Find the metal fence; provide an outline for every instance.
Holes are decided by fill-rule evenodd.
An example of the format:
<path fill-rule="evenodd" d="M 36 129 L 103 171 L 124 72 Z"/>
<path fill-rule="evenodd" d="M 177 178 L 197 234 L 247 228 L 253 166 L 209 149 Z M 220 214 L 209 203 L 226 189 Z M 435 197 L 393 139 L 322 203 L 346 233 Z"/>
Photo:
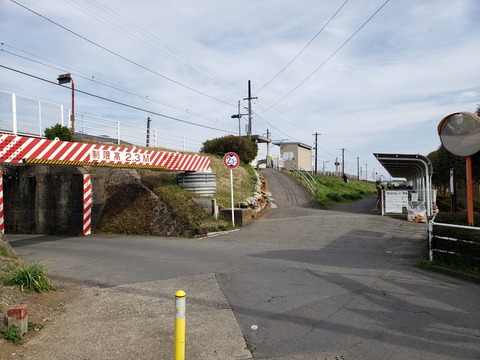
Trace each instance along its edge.
<path fill-rule="evenodd" d="M 311 173 L 311 172 L 302 169 L 302 168 L 291 162 L 289 162 L 287 170 L 288 170 L 292 171 L 300 180 L 304 185 L 310 194 L 317 205 L 318 207 L 318 190 L 316 186 L 316 182 Z"/>
<path fill-rule="evenodd" d="M 89 138 L 101 142 L 119 144 L 131 144 L 139 146 L 149 146 L 174 150 L 198 152 L 202 146 L 202 142 L 194 139 L 190 139 L 184 136 L 160 131 L 154 128 L 147 130 L 147 126 L 140 126 L 132 125 L 127 122 L 75 111 L 75 136 L 79 139 Z M 63 105 L 6 91 L 0 90 L 0 131 L 17 135 L 45 137 L 44 130 L 57 124 L 70 127 L 71 109 L 65 110 Z"/>
<path fill-rule="evenodd" d="M 440 253 L 453 255 L 457 256 L 458 255 L 467 256 L 464 254 L 460 254 L 456 252 L 451 249 L 443 249 L 434 245 L 435 240 L 440 240 L 446 242 L 451 242 L 458 243 L 467 244 L 480 247 L 480 243 L 472 241 L 454 238 L 442 236 L 434 235 L 434 227 L 446 227 L 459 229 L 463 229 L 471 231 L 480 231 L 480 227 L 465 226 L 450 224 L 442 223 L 438 223 L 434 222 L 435 216 L 428 223 L 429 256 L 429 260 L 433 262 L 434 253 Z M 480 259 L 476 258 L 479 261 Z"/>

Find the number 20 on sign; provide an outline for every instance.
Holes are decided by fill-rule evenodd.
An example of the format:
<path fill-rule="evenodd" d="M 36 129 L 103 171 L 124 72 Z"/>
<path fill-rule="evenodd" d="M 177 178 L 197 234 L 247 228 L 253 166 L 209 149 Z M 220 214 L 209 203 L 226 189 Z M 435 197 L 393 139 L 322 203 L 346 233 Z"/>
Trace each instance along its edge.
<path fill-rule="evenodd" d="M 226 153 L 223 159 L 223 162 L 226 167 L 230 169 L 230 175 L 231 197 L 231 211 L 232 223 L 233 227 L 235 225 L 234 218 L 234 202 L 233 181 L 233 172 L 232 170 L 237 167 L 238 167 L 240 161 L 239 157 L 236 153 L 232 152 L 228 152 L 230 153 Z"/>

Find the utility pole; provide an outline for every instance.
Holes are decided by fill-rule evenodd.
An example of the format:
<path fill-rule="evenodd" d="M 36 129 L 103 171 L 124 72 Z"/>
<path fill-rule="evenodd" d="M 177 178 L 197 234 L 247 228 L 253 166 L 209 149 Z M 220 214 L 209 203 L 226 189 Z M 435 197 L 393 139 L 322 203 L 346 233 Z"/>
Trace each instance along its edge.
<path fill-rule="evenodd" d="M 238 100 L 238 112 L 239 128 L 239 136 L 241 136 L 241 117 L 240 104 L 240 100 Z"/>
<path fill-rule="evenodd" d="M 318 135 L 322 135 L 316 132 L 315 134 L 311 134 L 315 136 L 315 161 L 314 165 L 315 174 L 317 174 L 317 162 L 318 146 Z"/>
<path fill-rule="evenodd" d="M 231 118 L 238 118 L 239 120 L 239 136 L 241 136 L 241 119 L 243 115 L 248 115 L 246 114 L 241 114 L 240 109 L 240 100 L 238 100 L 238 114 L 231 115 Z"/>
<path fill-rule="evenodd" d="M 344 153 L 346 149 L 344 148 L 340 149 L 342 150 L 342 177 L 346 176 L 345 175 L 344 158 Z"/>
<path fill-rule="evenodd" d="M 247 135 L 249 140 L 251 138 L 252 128 L 252 115 L 251 100 L 256 99 L 258 99 L 258 97 L 252 97 L 251 94 L 251 82 L 252 81 L 248 80 L 248 97 L 246 98 L 244 98 L 244 100 L 248 100 L 248 128 Z"/>
<path fill-rule="evenodd" d="M 357 180 L 360 180 L 360 172 L 359 161 L 359 157 L 357 157 Z"/>
<path fill-rule="evenodd" d="M 323 175 L 325 175 L 325 164 L 329 162 L 330 161 L 323 161 Z"/>
<path fill-rule="evenodd" d="M 270 153 L 270 142 L 267 142 L 267 153 L 266 166 L 267 168 L 272 167 L 273 167 L 273 164 L 271 164 Z M 267 139 L 271 138 L 270 137 L 269 129 L 267 127 Z"/>
<path fill-rule="evenodd" d="M 149 116 L 147 119 L 147 126 L 146 143 L 146 147 L 149 147 L 150 145 L 150 129 L 151 119 Z"/>

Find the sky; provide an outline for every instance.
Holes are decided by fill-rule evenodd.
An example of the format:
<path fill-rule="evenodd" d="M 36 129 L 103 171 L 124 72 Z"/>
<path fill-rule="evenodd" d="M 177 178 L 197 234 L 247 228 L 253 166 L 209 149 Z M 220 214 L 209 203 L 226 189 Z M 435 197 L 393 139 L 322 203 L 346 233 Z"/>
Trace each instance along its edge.
<path fill-rule="evenodd" d="M 444 116 L 461 111 L 475 112 L 480 99 L 480 0 L 241 0 L 128 1 L 84 0 L 0 0 L 0 92 L 0 126 L 10 122 L 11 93 L 18 94 L 19 115 L 36 112 L 35 103 L 21 96 L 44 100 L 42 126 L 48 123 L 49 113 L 57 113 L 56 104 L 62 104 L 66 112 L 71 106 L 71 84 L 57 85 L 57 75 L 71 72 L 75 85 L 76 130 L 87 132 L 115 133 L 115 122 L 121 122 L 121 136 L 139 134 L 143 141 L 148 116 L 158 145 L 183 144 L 187 150 L 198 150 L 203 141 L 239 132 L 239 121 L 230 116 L 238 113 L 238 100 L 243 114 L 247 114 L 248 81 L 251 85 L 252 134 L 269 136 L 275 142 L 299 142 L 314 147 L 314 134 L 318 132 L 318 170 L 335 171 L 335 161 L 341 161 L 343 151 L 346 173 L 357 174 L 359 167 L 363 178 L 387 174 L 372 153 L 428 154 L 441 146 L 436 127 Z M 110 123 L 114 124 L 108 132 L 94 123 Z M 242 115 L 240 127 L 243 136 L 248 116 Z M 267 148 L 262 144 L 259 149 L 260 156 L 265 157 Z M 272 146 L 272 154 L 278 154 L 279 146 Z M 30 126 L 38 122 L 33 114 Z"/>

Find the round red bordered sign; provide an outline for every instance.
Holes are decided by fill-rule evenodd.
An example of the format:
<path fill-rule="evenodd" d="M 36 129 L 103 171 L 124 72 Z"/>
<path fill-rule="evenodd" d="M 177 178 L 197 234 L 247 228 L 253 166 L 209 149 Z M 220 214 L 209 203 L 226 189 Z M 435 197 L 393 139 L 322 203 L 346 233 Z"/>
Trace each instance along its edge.
<path fill-rule="evenodd" d="M 223 160 L 224 165 L 228 168 L 231 169 L 237 168 L 240 162 L 239 156 L 235 153 L 234 152 L 230 152 L 226 154 L 225 153 Z"/>

